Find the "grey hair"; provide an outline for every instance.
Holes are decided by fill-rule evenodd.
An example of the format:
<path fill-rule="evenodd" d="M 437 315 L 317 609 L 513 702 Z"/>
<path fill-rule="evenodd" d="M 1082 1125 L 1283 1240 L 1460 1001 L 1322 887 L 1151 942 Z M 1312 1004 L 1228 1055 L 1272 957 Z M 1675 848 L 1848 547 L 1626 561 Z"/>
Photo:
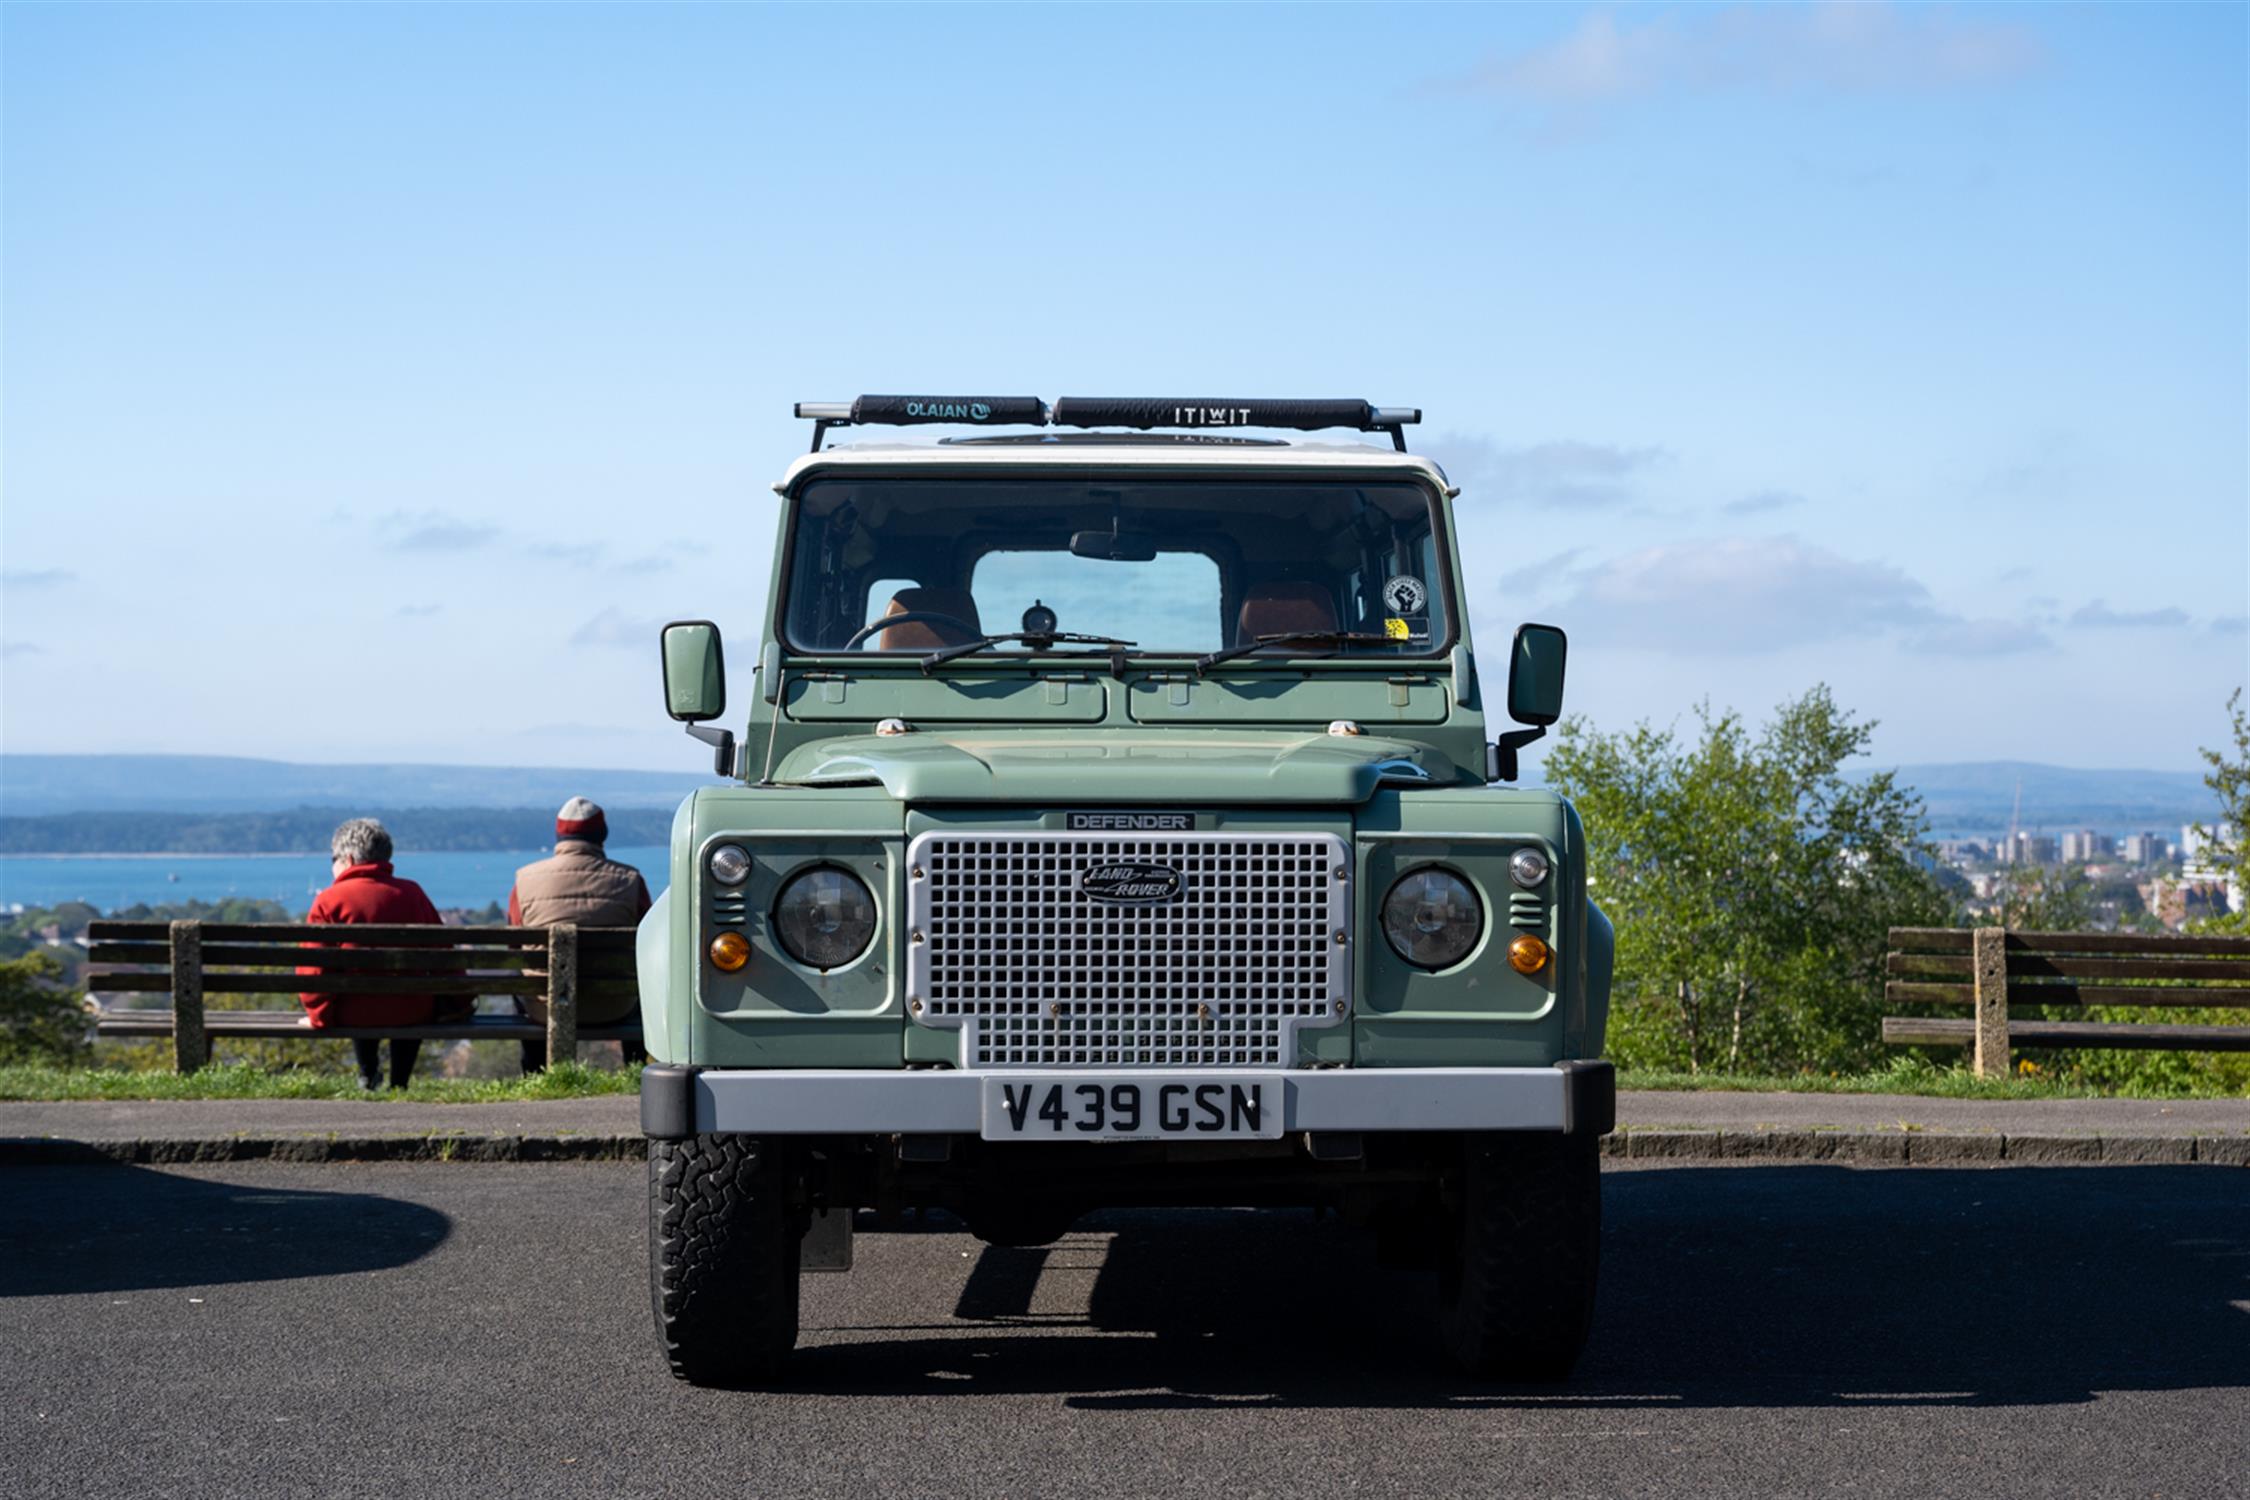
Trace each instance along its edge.
<path fill-rule="evenodd" d="M 353 865 L 388 862 L 392 859 L 393 849 L 391 837 L 380 821 L 370 818 L 356 818 L 341 824 L 332 835 L 332 855 Z"/>

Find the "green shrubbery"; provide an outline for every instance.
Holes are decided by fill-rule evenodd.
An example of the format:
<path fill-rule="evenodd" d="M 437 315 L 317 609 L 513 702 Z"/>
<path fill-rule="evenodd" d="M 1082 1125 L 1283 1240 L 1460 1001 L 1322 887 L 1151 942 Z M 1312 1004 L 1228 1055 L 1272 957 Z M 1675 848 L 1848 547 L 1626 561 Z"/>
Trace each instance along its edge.
<path fill-rule="evenodd" d="M 1591 892 L 1619 928 L 1608 1051 L 1624 1068 L 1700 1076 L 1711 1072 L 1863 1079 L 1904 1067 L 1954 1074 L 1959 1051 L 1903 1052 L 1880 1041 L 1888 928 L 1966 924 L 1965 893 L 1936 863 L 1919 797 L 1886 772 L 1857 778 L 1844 768 L 1864 751 L 1873 728 L 1837 706 L 1826 687 L 1814 687 L 1754 733 L 1736 713 L 1701 710 L 1692 736 L 1646 724 L 1609 734 L 1567 719 L 1546 764 L 1547 779 L 1576 803 L 1588 828 Z M 2041 1083 L 2136 1092 L 2250 1093 L 2250 1054 L 2048 1050 L 2027 1055 L 2025 1076 Z M 2008 926 L 2071 931 L 2092 926 L 2094 890 L 2083 876 L 2027 872 L 1999 894 Z M 2250 732 L 2238 696 L 2232 700 L 2234 751 L 2204 752 L 2224 815 L 2237 833 L 2209 862 L 2242 871 L 2242 831 L 2250 820 Z M 2149 1021 L 2150 1013 L 2122 1008 L 2073 1008 L 2059 1017 Z M 2244 1010 L 2166 1011 L 2169 1021 L 2242 1022 Z M 2240 913 L 2208 926 L 2250 931 Z"/>
<path fill-rule="evenodd" d="M 72 1064 L 85 1061 L 91 1052 L 87 1042 L 88 1024 L 81 991 L 62 983 L 63 965 L 50 954 L 36 951 L 0 961 L 0 1066 L 27 1064 Z"/>
<path fill-rule="evenodd" d="M 1882 961 L 1892 925 L 1943 925 L 1951 914 L 1926 843 L 1920 800 L 1887 772 L 1855 780 L 1842 767 L 1863 751 L 1872 729 L 1838 707 L 1824 687 L 1781 707 L 1771 723 L 1754 735 L 1737 714 L 1702 711 L 1693 738 L 1646 724 L 1608 735 L 1576 719 L 1564 722 L 1546 777 L 1576 803 L 1588 829 L 1592 894 L 1618 926 L 1619 944 L 1609 1038 L 1611 1054 L 1625 1067 L 1730 1072 L 1858 1071 L 1881 1065 Z"/>

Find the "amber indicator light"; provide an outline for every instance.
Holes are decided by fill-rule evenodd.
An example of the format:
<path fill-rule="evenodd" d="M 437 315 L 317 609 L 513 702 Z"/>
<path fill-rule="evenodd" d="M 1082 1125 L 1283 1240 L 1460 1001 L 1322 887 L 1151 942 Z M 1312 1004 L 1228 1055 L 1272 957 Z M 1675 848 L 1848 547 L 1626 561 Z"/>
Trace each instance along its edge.
<path fill-rule="evenodd" d="M 1517 972 L 1528 975 L 1537 973 L 1545 967 L 1549 958 L 1549 948 L 1543 940 L 1535 936 L 1524 935 L 1513 939 L 1508 951 L 1510 964 Z"/>
<path fill-rule="evenodd" d="M 725 972 L 735 972 L 744 967 L 749 960 L 751 949 L 745 937 L 737 932 L 727 931 L 714 937 L 709 946 L 709 957 L 714 966 Z"/>

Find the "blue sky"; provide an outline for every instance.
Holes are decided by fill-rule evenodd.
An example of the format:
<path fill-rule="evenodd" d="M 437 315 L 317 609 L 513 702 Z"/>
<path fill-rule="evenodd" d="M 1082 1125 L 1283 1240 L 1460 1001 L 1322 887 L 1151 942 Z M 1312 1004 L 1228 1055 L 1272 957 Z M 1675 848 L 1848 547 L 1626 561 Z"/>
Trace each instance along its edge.
<path fill-rule="evenodd" d="M 2250 669 L 2250 222 L 2244 8 L 750 9 L 6 6 L 0 269 L 0 747 L 694 768 L 705 755 L 660 718 L 652 633 L 664 617 L 707 616 L 756 637 L 774 524 L 769 483 L 805 442 L 788 404 L 876 390 L 1358 396 L 1427 410 L 1415 440 L 1457 478 L 1481 640 L 1537 617 L 1573 632 L 1571 706 L 1605 725 L 1680 716 L 1701 698 L 1757 712 L 1819 680 L 1881 724 L 1880 757 L 2191 768 Z"/>

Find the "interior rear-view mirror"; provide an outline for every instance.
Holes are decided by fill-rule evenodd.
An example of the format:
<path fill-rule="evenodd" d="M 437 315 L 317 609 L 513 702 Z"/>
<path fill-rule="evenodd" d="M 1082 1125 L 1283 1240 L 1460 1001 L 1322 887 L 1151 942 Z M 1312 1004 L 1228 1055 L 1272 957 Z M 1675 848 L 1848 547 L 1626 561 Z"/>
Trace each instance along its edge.
<path fill-rule="evenodd" d="M 1158 552 L 1154 536 L 1110 531 L 1087 530 L 1074 533 L 1070 541 L 1070 551 L 1074 556 L 1101 560 L 1143 562 L 1154 560 Z"/>

